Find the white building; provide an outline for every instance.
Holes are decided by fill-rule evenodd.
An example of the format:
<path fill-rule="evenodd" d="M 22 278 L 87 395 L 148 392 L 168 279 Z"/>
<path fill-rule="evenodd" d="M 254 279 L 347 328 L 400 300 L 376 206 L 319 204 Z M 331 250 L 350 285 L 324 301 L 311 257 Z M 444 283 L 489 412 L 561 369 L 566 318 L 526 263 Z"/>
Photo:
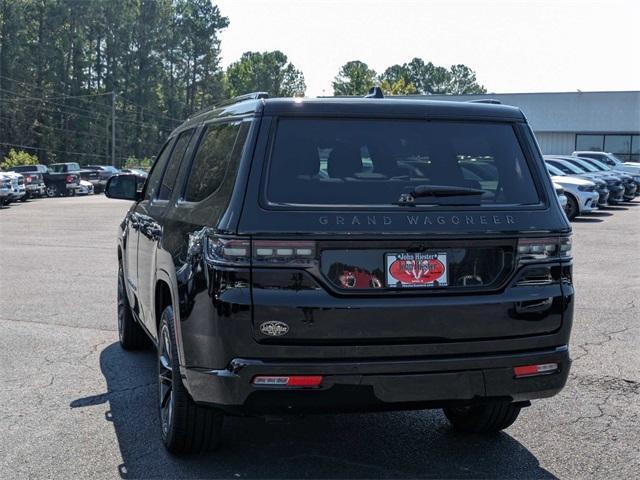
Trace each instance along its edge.
<path fill-rule="evenodd" d="M 640 161 L 640 91 L 601 92 L 526 93 L 473 95 L 429 95 L 429 99 L 464 101 L 483 98 L 498 100 L 504 104 L 521 107 L 535 133 L 543 154 L 569 154 L 576 150 L 592 150 L 605 151 L 617 154 L 622 159 Z"/>

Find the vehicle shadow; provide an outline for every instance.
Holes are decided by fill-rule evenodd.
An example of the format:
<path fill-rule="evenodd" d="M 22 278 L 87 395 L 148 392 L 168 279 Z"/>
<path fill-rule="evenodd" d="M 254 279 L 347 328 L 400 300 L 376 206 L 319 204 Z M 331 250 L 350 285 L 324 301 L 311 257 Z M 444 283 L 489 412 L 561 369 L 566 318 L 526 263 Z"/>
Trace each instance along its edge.
<path fill-rule="evenodd" d="M 604 221 L 602 218 L 596 218 L 586 217 L 582 216 L 584 217 L 577 217 L 572 220 L 573 223 L 600 223 Z"/>
<path fill-rule="evenodd" d="M 609 217 L 614 215 L 613 213 L 604 211 L 601 209 L 604 207 L 599 207 L 601 208 L 597 211 L 593 211 L 588 214 L 589 217 Z"/>
<path fill-rule="evenodd" d="M 76 408 L 103 403 L 108 406 L 104 421 L 113 423 L 123 462 L 118 468 L 121 478 L 149 478 L 154 477 L 177 478 L 381 478 L 525 478 L 550 479 L 557 478 L 541 467 L 536 457 L 521 444 L 506 433 L 486 437 L 460 434 L 453 431 L 438 411 L 380 413 L 364 415 L 309 416 L 294 419 L 289 423 L 268 423 L 256 418 L 229 418 L 225 420 L 223 445 L 216 453 L 179 457 L 168 454 L 161 443 L 156 408 L 156 373 L 155 356 L 151 351 L 135 353 L 126 352 L 115 342 L 100 353 L 100 365 L 108 386 L 106 393 L 73 400 L 71 407 Z"/>
<path fill-rule="evenodd" d="M 621 204 L 619 205 L 614 205 L 616 206 L 610 205 L 609 205 L 605 207 L 600 207 L 604 210 L 611 211 L 617 211 L 628 210 L 628 205 Z"/>

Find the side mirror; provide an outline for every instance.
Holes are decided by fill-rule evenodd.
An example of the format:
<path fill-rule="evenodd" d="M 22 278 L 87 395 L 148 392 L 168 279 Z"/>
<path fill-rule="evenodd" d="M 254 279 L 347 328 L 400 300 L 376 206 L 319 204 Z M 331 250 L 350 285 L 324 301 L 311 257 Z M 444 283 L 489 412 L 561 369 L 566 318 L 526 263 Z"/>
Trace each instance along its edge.
<path fill-rule="evenodd" d="M 135 175 L 131 174 L 117 174 L 110 177 L 106 185 L 105 191 L 105 195 L 109 198 L 137 201 L 141 198 L 141 192 L 138 191 L 137 186 L 137 180 Z"/>

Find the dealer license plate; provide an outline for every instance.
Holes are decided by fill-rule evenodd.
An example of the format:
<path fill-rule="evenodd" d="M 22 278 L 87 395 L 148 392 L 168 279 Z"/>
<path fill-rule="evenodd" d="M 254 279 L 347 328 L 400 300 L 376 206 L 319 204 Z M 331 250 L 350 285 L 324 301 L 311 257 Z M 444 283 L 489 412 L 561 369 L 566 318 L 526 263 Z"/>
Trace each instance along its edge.
<path fill-rule="evenodd" d="M 444 287 L 448 285 L 447 280 L 447 254 L 440 252 L 422 252 L 418 253 L 385 253 L 386 279 L 386 286 L 392 288 L 417 287 Z"/>

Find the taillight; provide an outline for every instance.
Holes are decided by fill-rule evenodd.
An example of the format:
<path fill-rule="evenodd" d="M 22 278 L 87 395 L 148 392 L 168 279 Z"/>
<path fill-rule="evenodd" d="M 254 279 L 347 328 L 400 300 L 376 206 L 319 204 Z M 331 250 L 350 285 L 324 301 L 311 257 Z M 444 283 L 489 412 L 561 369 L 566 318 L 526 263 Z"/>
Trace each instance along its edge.
<path fill-rule="evenodd" d="M 221 263 L 242 266 L 246 266 L 250 265 L 250 255 L 251 257 L 250 241 L 246 239 L 226 238 L 213 235 L 208 237 L 206 243 L 206 249 L 207 259 L 215 263 Z"/>
<path fill-rule="evenodd" d="M 530 365 L 514 367 L 514 374 L 516 378 L 521 378 L 554 373 L 558 371 L 558 363 L 548 363 L 544 364 Z"/>
<path fill-rule="evenodd" d="M 74 181 L 74 177 L 70 175 L 69 174 L 66 178 L 66 183 L 72 183 Z"/>
<path fill-rule="evenodd" d="M 523 238 L 518 240 L 518 261 L 522 263 L 549 260 L 554 260 L 567 259 L 571 257 L 571 237 L 565 236 L 566 237 L 544 238 Z"/>
<path fill-rule="evenodd" d="M 207 235 L 206 240 L 206 259 L 211 262 L 237 266 L 248 266 L 252 264 L 260 266 L 307 266 L 316 258 L 316 246 L 314 241 L 266 240 L 256 240 L 252 242 L 248 239 Z M 192 242 L 195 245 L 199 240 L 195 235 L 190 241 L 190 250 Z"/>
<path fill-rule="evenodd" d="M 32 177 L 30 176 L 26 176 L 25 179 L 26 183 L 31 183 L 32 181 Z"/>
<path fill-rule="evenodd" d="M 321 385 L 323 377 L 315 375 L 311 376 L 306 375 L 302 376 L 298 375 L 294 376 L 261 376 L 263 375 L 254 377 L 252 383 L 257 386 L 280 387 L 286 387 L 309 388 L 318 387 Z"/>
<path fill-rule="evenodd" d="M 256 264 L 261 264 L 266 265 L 273 264 L 282 265 L 307 264 L 315 258 L 316 247 L 314 241 L 255 240 L 253 243 L 253 259 Z"/>

